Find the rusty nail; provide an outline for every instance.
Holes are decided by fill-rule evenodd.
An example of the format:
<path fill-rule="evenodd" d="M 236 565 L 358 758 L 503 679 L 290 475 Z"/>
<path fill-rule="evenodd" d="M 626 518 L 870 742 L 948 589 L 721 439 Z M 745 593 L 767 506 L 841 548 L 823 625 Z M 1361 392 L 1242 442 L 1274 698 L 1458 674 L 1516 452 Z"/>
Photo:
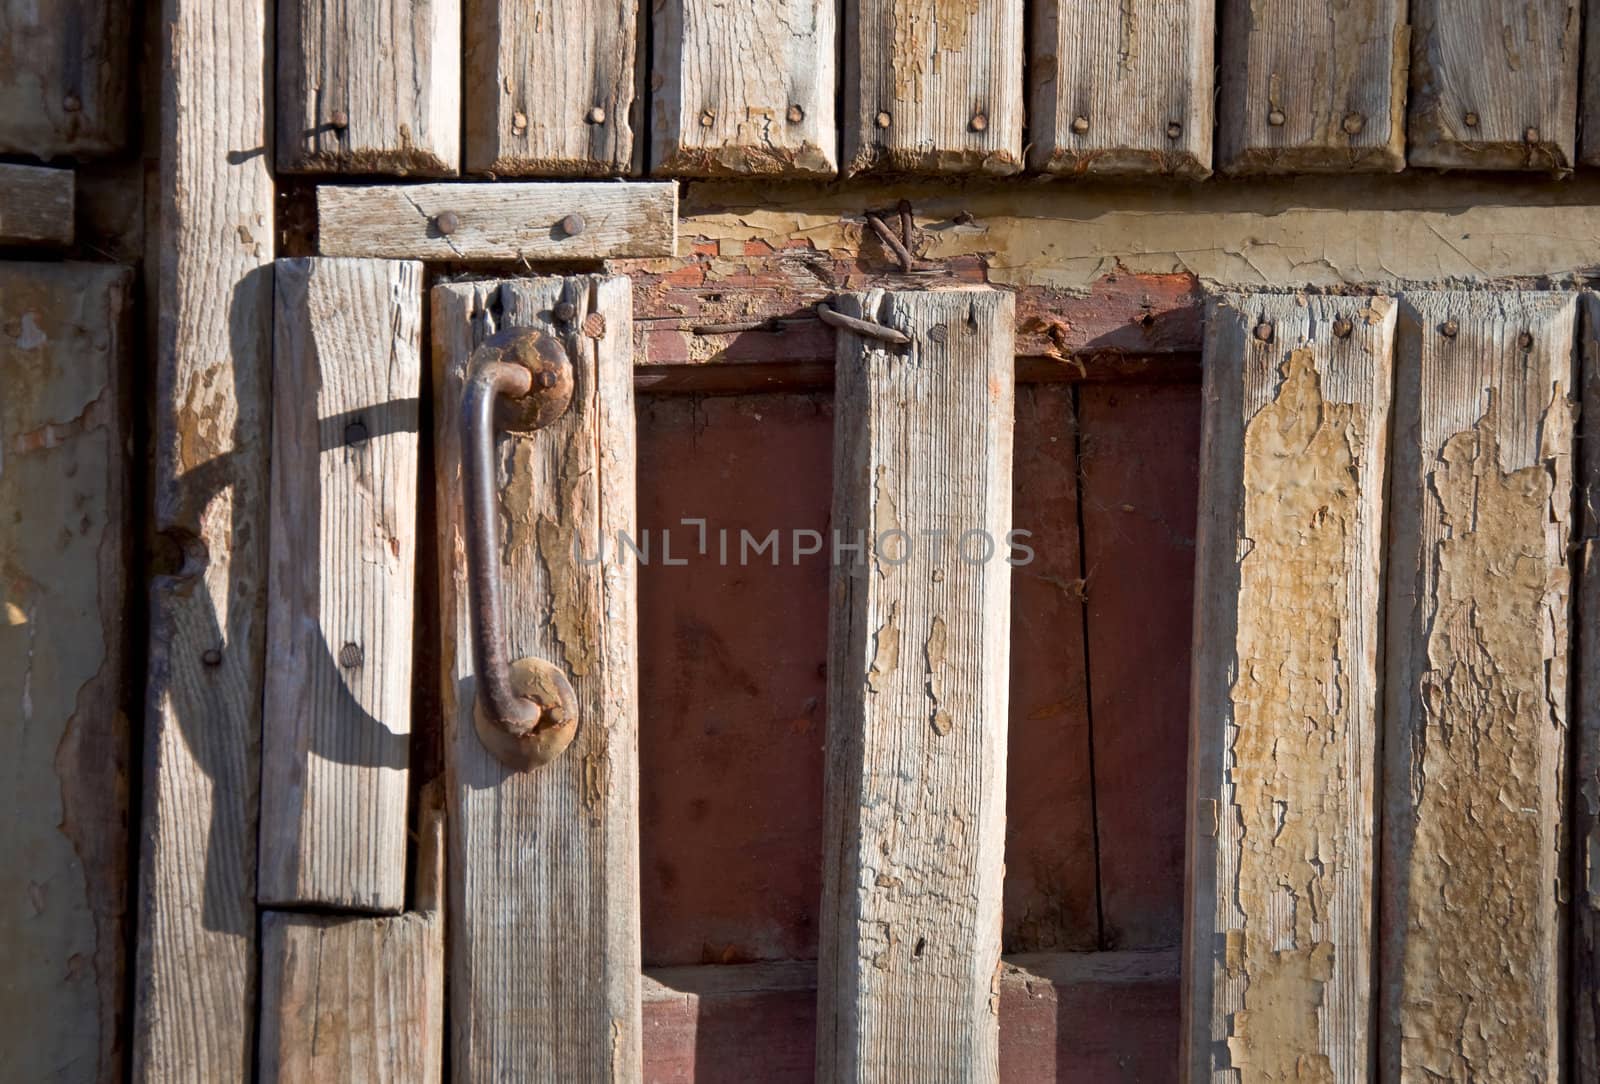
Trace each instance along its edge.
<path fill-rule="evenodd" d="M 366 441 L 368 437 L 368 431 L 363 421 L 358 419 L 349 423 L 344 432 L 344 438 L 346 445 L 353 445 Z"/>
<path fill-rule="evenodd" d="M 798 104 L 792 104 L 788 107 L 787 114 L 787 120 L 791 123 L 799 123 L 803 121 L 805 114 L 803 108 Z"/>
<path fill-rule="evenodd" d="M 699 117 L 699 124 L 703 127 L 710 127 L 714 124 L 715 115 L 713 111 L 708 109 L 702 111 Z"/>
<path fill-rule="evenodd" d="M 947 339 L 947 329 L 945 324 L 934 324 L 929 330 L 928 336 L 931 341 L 937 343 L 944 343 Z"/>
<path fill-rule="evenodd" d="M 556 385 L 558 378 L 556 373 L 546 370 L 539 372 L 537 379 L 537 383 L 540 388 L 548 390 L 552 388 Z"/>
<path fill-rule="evenodd" d="M 1341 126 L 1344 132 L 1352 136 L 1357 135 L 1364 130 L 1365 120 L 1363 114 L 1353 112 L 1346 115 L 1343 119 Z"/>
<path fill-rule="evenodd" d="M 1456 320 L 1452 318 L 1446 320 L 1440 325 L 1439 330 L 1440 334 L 1447 338 L 1454 339 L 1457 335 L 1459 330 L 1459 326 Z"/>
<path fill-rule="evenodd" d="M 586 116 L 587 123 L 597 125 L 605 123 L 606 117 L 606 112 L 604 108 L 600 106 L 594 106 L 588 112 Z"/>
<path fill-rule="evenodd" d="M 881 129 L 888 128 L 892 122 L 892 117 L 887 111 L 881 111 L 876 114 L 875 122 L 876 126 Z"/>
<path fill-rule="evenodd" d="M 557 303 L 554 308 L 554 315 L 557 320 L 563 322 L 569 322 L 573 320 L 576 314 L 576 310 L 575 306 L 572 302 L 563 300 Z"/>
<path fill-rule="evenodd" d="M 1074 133 L 1081 135 L 1088 132 L 1090 127 L 1089 119 L 1086 116 L 1080 115 L 1075 117 L 1071 124 L 1071 128 Z"/>
<path fill-rule="evenodd" d="M 450 236 L 460 227 L 460 219 L 455 212 L 447 210 L 434 217 L 433 222 L 435 228 L 440 236 Z"/>
<path fill-rule="evenodd" d="M 338 130 L 343 130 L 347 128 L 349 123 L 348 113 L 341 109 L 332 111 L 330 115 L 330 122 L 333 127 Z"/>
<path fill-rule="evenodd" d="M 1166 133 L 1169 139 L 1177 139 L 1181 137 L 1183 130 L 1182 124 L 1176 121 L 1172 121 L 1167 124 Z"/>
<path fill-rule="evenodd" d="M 986 130 L 988 122 L 985 114 L 980 112 L 974 114 L 969 123 L 970 129 L 975 132 L 982 132 Z"/>
<path fill-rule="evenodd" d="M 560 222 L 560 226 L 564 234 L 569 237 L 577 236 L 583 232 L 586 224 L 582 216 L 575 212 L 564 217 Z"/>
<path fill-rule="evenodd" d="M 604 315 L 598 312 L 591 312 L 584 318 L 581 328 L 582 334 L 586 337 L 593 339 L 600 339 L 605 336 L 607 325 Z"/>
<path fill-rule="evenodd" d="M 1334 336 L 1339 339 L 1346 339 L 1353 333 L 1353 324 L 1347 317 L 1338 317 L 1331 328 Z"/>
<path fill-rule="evenodd" d="M 1468 111 L 1464 116 L 1463 120 L 1465 125 L 1470 128 L 1476 128 L 1479 124 L 1479 115 L 1475 112 Z"/>
<path fill-rule="evenodd" d="M 340 649 L 338 660 L 343 669 L 354 669 L 362 665 L 364 658 L 364 652 L 358 644 L 351 642 L 346 642 Z"/>
<path fill-rule="evenodd" d="M 1269 111 L 1267 119 L 1269 125 L 1275 127 L 1284 126 L 1286 119 L 1284 112 L 1278 108 L 1274 108 Z"/>
<path fill-rule="evenodd" d="M 972 224 L 975 220 L 975 216 L 970 210 L 963 210 L 954 215 L 953 222 L 958 225 L 967 225 Z"/>
<path fill-rule="evenodd" d="M 201 658 L 202 663 L 208 667 L 215 667 L 221 664 L 222 660 L 222 655 L 221 651 L 215 648 L 208 648 L 202 653 Z"/>
<path fill-rule="evenodd" d="M 1518 345 L 1520 349 L 1526 352 L 1531 350 L 1533 343 L 1533 337 L 1530 332 L 1525 330 L 1518 335 Z"/>
<path fill-rule="evenodd" d="M 65 112 L 74 113 L 81 111 L 81 100 L 76 94 L 67 94 L 62 101 L 62 107 Z"/>
<path fill-rule="evenodd" d="M 1259 342 L 1264 343 L 1268 343 L 1272 342 L 1274 335 L 1274 329 L 1272 324 L 1266 321 L 1262 321 L 1256 325 L 1253 331 L 1254 338 Z"/>
<path fill-rule="evenodd" d="M 1525 130 L 1524 137 L 1525 142 L 1529 144 L 1537 144 L 1540 140 L 1540 130 L 1536 127 L 1529 127 Z"/>

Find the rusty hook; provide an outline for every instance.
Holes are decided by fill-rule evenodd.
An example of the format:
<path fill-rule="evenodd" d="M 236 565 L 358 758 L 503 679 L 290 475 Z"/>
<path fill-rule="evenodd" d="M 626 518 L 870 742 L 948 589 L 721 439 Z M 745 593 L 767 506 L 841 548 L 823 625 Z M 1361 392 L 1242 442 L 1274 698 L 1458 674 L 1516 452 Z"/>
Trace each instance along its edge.
<path fill-rule="evenodd" d="M 508 429 L 529 433 L 555 421 L 566 412 L 574 389 L 573 366 L 562 343 L 546 332 L 524 327 L 504 330 L 488 338 L 469 358 L 461 402 L 461 459 L 464 489 L 465 539 L 473 664 L 476 677 L 475 723 L 481 742 L 498 759 L 512 768 L 527 769 L 550 762 L 570 744 L 577 727 L 576 695 L 563 671 L 545 660 L 529 658 L 508 662 L 498 553 L 496 548 L 498 501 L 495 464 L 495 416 Z"/>

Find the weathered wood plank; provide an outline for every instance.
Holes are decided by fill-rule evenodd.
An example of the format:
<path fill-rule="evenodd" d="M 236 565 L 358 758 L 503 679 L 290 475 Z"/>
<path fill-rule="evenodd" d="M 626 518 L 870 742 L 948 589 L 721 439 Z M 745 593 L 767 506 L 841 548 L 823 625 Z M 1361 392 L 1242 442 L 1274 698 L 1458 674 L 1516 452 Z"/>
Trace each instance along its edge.
<path fill-rule="evenodd" d="M 1464 4 L 1441 0 L 1414 0 L 1409 17 L 1412 24 L 1408 164 L 1447 168 L 1557 170 L 1571 167 L 1575 159 L 1577 84 L 1580 42 L 1578 0 L 1476 0 Z"/>
<path fill-rule="evenodd" d="M 676 246 L 677 183 L 673 182 L 630 183 L 494 184 L 445 183 L 401 186 L 318 187 L 318 250 L 322 255 L 430 260 L 593 260 L 622 257 L 672 256 Z"/>
<path fill-rule="evenodd" d="M 846 0 L 844 98 L 840 122 L 844 130 L 844 171 L 847 176 L 869 171 L 916 174 L 966 173 L 1011 174 L 1022 168 L 1024 17 L 1022 0 Z"/>
<path fill-rule="evenodd" d="M 1208 311 L 1204 401 L 1206 410 L 1198 536 L 1189 820 L 1190 865 L 1184 1036 L 1186 1077 L 1195 1081 L 1318 1079 L 1356 1084 L 1372 1079 L 1371 978 L 1378 708 L 1379 573 L 1396 304 L 1389 298 L 1222 294 Z"/>
<path fill-rule="evenodd" d="M 1563 813 L 1568 691 L 1568 539 L 1573 497 L 1571 472 L 1574 294 L 1497 292 L 1408 292 L 1398 337 L 1386 642 L 1383 830 L 1380 1067 L 1383 1080 L 1557 1080 L 1562 1059 L 1566 821 Z"/>
<path fill-rule="evenodd" d="M 637 173 L 634 127 L 637 123 L 635 58 L 640 16 L 637 0 L 465 0 L 465 163 L 467 170 L 509 176 L 611 176 Z"/>
<path fill-rule="evenodd" d="M 0 0 L 0 153 L 29 154 L 44 160 L 69 155 L 80 157 L 107 154 L 125 147 L 129 128 L 128 90 L 130 82 L 131 4 L 125 0 Z"/>
<path fill-rule="evenodd" d="M 900 328 L 914 339 L 905 354 L 841 331 L 835 400 L 834 537 L 838 546 L 862 543 L 866 551 L 835 550 L 829 652 L 829 752 L 819 964 L 818 1080 L 829 1081 L 901 1076 L 956 1081 L 996 1080 L 1010 606 L 1011 463 L 1014 396 L 1013 298 L 1004 292 L 979 290 L 841 295 L 840 311 Z"/>
<path fill-rule="evenodd" d="M 1064 174 L 1116 174 L 1157 173 L 1200 178 L 1210 174 L 1212 157 L 1214 0 L 1158 0 L 1141 6 L 1118 0 L 1039 0 L 1033 5 L 1029 168 Z"/>
<path fill-rule="evenodd" d="M 314 172 L 448 176 L 456 174 L 460 156 L 461 0 L 282 0 L 278 9 L 276 164 L 279 173 Z"/>
<path fill-rule="evenodd" d="M 431 786 L 424 790 L 415 911 L 393 917 L 355 918 L 268 911 L 262 917 L 262 1013 L 261 1078 L 265 1084 L 439 1084 L 442 1079 L 444 1006 L 443 825 L 442 809 L 428 802 L 443 795 Z"/>
<path fill-rule="evenodd" d="M 739 175 L 832 176 L 836 171 L 835 91 L 839 0 L 763 0 L 735 5 L 706 0 L 658 0 L 653 9 L 652 173 L 667 176 L 702 177 Z"/>
<path fill-rule="evenodd" d="M 0 163 L 0 245 L 39 245 L 66 246 L 72 243 L 74 236 L 75 175 L 73 170 Z"/>
<path fill-rule="evenodd" d="M 441 285 L 433 293 L 441 612 L 445 629 L 442 662 L 451 823 L 450 915 L 453 1080 L 637 1080 L 640 1067 L 635 568 L 618 557 L 618 531 L 636 538 L 630 287 L 625 278 L 574 277 Z M 537 656 L 564 668 L 577 692 L 579 724 L 572 746 L 552 763 L 527 772 L 510 771 L 482 747 L 473 724 L 474 692 L 465 583 L 459 417 L 464 367 L 474 346 L 490 333 L 508 326 L 541 326 L 568 341 L 578 389 L 566 416 L 530 437 L 506 435 L 499 439 L 503 581 L 510 657 Z M 563 299 L 575 307 L 572 321 L 553 324 L 552 309 Z M 592 563 L 603 539 L 608 557 Z M 576 333 L 587 325 L 601 337 Z"/>
<path fill-rule="evenodd" d="M 266 151 L 269 21 L 264 0 L 218 5 L 200 0 L 165 0 L 160 25 L 161 118 L 158 224 L 152 235 L 152 267 L 158 268 L 152 496 L 155 528 L 164 541 L 152 587 L 144 755 L 134 1077 L 153 1084 L 174 1080 L 233 1081 L 250 1076 L 255 1014 L 257 807 L 268 528 L 268 428 L 274 195 Z"/>
<path fill-rule="evenodd" d="M 1405 167 L 1405 108 L 1410 42 L 1405 0 L 1368 0 L 1336 5 L 1307 0 L 1223 0 L 1219 52 L 1220 79 L 1218 168 L 1228 174 L 1271 174 L 1301 172 L 1397 172 Z"/>
<path fill-rule="evenodd" d="M 1077 389 L 1081 479 L 1079 483 L 1087 631 L 1088 713 L 1092 723 L 1092 766 L 1102 948 L 1112 950 L 1174 948 L 1181 944 L 1184 922 L 1185 811 L 1180 797 L 1186 786 L 1201 409 L 1200 387 L 1197 382 L 1122 386 L 1082 386 Z"/>
<path fill-rule="evenodd" d="M 1582 358 L 1580 464 L 1578 547 L 1581 576 L 1576 612 L 1575 641 L 1579 653 L 1578 698 L 1575 706 L 1576 780 L 1573 790 L 1575 816 L 1573 966 L 1574 1080 L 1600 1079 L 1600 295 L 1583 294 L 1581 350 Z"/>
<path fill-rule="evenodd" d="M 270 570 L 267 635 L 269 658 L 263 716 L 259 902 L 268 905 L 318 905 L 397 914 L 403 907 L 412 681 L 411 677 L 421 344 L 422 266 L 409 262 L 313 258 L 276 262 Z"/>
<path fill-rule="evenodd" d="M 127 268 L 103 265 L 0 263 L 0 457 L 0 641 L 0 702 L 4 702 L 6 829 L 0 836 L 0 859 L 18 878 L 0 910 L 0 955 L 7 976 L 0 986 L 0 1044 L 9 1079 L 109 1084 L 122 1079 L 128 836 L 129 732 L 124 709 L 124 610 L 129 550 L 127 353 L 133 276 Z"/>
<path fill-rule="evenodd" d="M 1600 4 L 1593 0 L 1584 0 L 1582 58 L 1579 89 L 1580 124 L 1579 163 L 1583 165 L 1600 164 Z"/>

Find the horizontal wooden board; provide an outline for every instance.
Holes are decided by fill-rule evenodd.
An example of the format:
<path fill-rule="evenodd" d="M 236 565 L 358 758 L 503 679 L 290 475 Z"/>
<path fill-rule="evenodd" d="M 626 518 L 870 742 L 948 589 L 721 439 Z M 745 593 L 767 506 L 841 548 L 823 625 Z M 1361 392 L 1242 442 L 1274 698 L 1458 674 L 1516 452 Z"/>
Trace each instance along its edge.
<path fill-rule="evenodd" d="M 1448 168 L 1523 170 L 1561 170 L 1574 165 L 1577 121 L 1577 88 L 1580 42 L 1578 0 L 1480 0 L 1465 4 L 1442 0 L 1414 0 L 1409 14 L 1412 27 L 1408 151 L 1409 165 Z"/>
<path fill-rule="evenodd" d="M 116 152 L 127 144 L 131 119 L 128 106 L 131 77 L 131 0 L 5 0 L 0 3 L 0 153 L 30 155 L 46 160 L 62 156 L 88 157 Z"/>
<path fill-rule="evenodd" d="M 1410 45 L 1406 0 L 1359 0 L 1353 3 L 1329 4 L 1314 0 L 1223 0 L 1219 44 L 1218 169 L 1229 174 L 1267 174 L 1301 172 L 1399 171 L 1405 166 L 1405 107 Z"/>
<path fill-rule="evenodd" d="M 431 260 L 586 260 L 674 255 L 676 244 L 677 183 L 673 182 L 601 183 L 441 183 L 412 186 L 318 187 L 318 250 L 322 255 Z"/>
<path fill-rule="evenodd" d="M 1030 146 L 1027 157 L 1031 168 L 1062 174 L 1123 174 L 1156 173 L 1199 178 L 1210 174 L 1212 151 L 1214 0 L 1158 0 L 1140 5 L 1118 0 L 1038 0 L 1032 5 Z"/>
<path fill-rule="evenodd" d="M 829 176 L 836 172 L 835 92 L 839 0 L 764 0 L 734 4 L 703 0 L 658 0 L 653 9 L 652 173 L 667 176 L 701 177 L 738 175 Z"/>
<path fill-rule="evenodd" d="M 66 246 L 72 243 L 74 235 L 75 174 L 72 170 L 0 163 L 0 245 L 33 245 Z"/>
<path fill-rule="evenodd" d="M 460 157 L 461 0 L 282 0 L 278 8 L 276 167 L 280 173 L 311 172 L 447 176 L 456 174 Z"/>

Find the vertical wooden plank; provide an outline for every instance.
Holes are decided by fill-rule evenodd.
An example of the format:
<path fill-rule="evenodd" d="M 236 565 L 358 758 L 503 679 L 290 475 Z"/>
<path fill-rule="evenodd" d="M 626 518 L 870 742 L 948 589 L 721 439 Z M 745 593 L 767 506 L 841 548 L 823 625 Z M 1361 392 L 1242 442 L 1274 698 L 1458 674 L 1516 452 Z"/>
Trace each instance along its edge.
<path fill-rule="evenodd" d="M 1093 722 L 1093 783 L 1103 950 L 1176 948 L 1182 940 L 1184 922 L 1185 794 L 1202 392 L 1198 384 L 1131 385 L 1078 385 L 1082 523 L 1087 616 L 1089 712 Z"/>
<path fill-rule="evenodd" d="M 1580 465 L 1578 554 L 1581 573 L 1576 612 L 1575 642 L 1580 653 L 1576 713 L 1576 780 L 1574 791 L 1575 816 L 1573 970 L 1574 1080 L 1600 1079 L 1600 297 L 1591 292 L 1583 294 Z"/>
<path fill-rule="evenodd" d="M 1584 165 L 1600 164 L 1600 0 L 1584 0 L 1583 13 L 1583 38 L 1579 93 L 1580 123 L 1579 164 Z"/>
<path fill-rule="evenodd" d="M 267 635 L 269 658 L 263 716 L 259 902 L 269 905 L 308 905 L 396 914 L 403 908 L 412 684 L 411 675 L 416 511 L 418 395 L 421 387 L 421 263 L 317 257 L 276 262 L 270 570 Z"/>
<path fill-rule="evenodd" d="M 152 591 L 145 731 L 134 1072 L 140 1081 L 238 1081 L 250 1076 L 254 1012 L 256 829 L 266 574 L 273 191 L 266 150 L 267 7 L 261 0 L 219 6 L 202 0 L 165 0 L 161 18 L 160 208 L 154 249 L 159 270 L 153 489 L 154 525 L 163 540 Z"/>
<path fill-rule="evenodd" d="M 278 8 L 278 43 L 276 146 L 277 171 L 448 176 L 456 174 L 460 155 L 461 0 L 282 0 Z"/>
<path fill-rule="evenodd" d="M 1020 170 L 1022 162 L 1022 62 L 1024 57 L 1022 0 L 845 0 L 844 174 L 878 171 L 913 174 L 978 173 L 1005 175 Z"/>
<path fill-rule="evenodd" d="M 443 699 L 451 801 L 450 925 L 453 1080 L 638 1080 L 641 1064 L 635 568 L 618 555 L 618 531 L 635 538 L 631 294 L 626 278 L 573 277 L 443 285 L 433 293 L 441 577 Z M 537 325 L 565 338 L 574 365 L 577 390 L 566 416 L 531 437 L 504 435 L 499 440 L 503 578 L 510 657 L 537 656 L 564 668 L 578 695 L 579 728 L 572 745 L 555 762 L 527 772 L 510 771 L 483 748 L 473 725 L 474 691 L 466 600 L 458 418 L 464 368 L 474 346 L 494 330 Z M 572 321 L 554 323 L 553 308 L 561 300 L 575 306 Z"/>
<path fill-rule="evenodd" d="M 1408 164 L 1446 168 L 1551 170 L 1571 168 L 1574 160 L 1579 52 L 1578 0 L 1473 0 L 1468 4 L 1445 0 L 1413 0 L 1410 16 L 1412 26 Z"/>
<path fill-rule="evenodd" d="M 634 142 L 636 78 L 634 69 L 639 15 L 637 0 L 465 0 L 465 165 L 467 170 L 509 176 L 604 176 L 637 173 Z"/>
<path fill-rule="evenodd" d="M 12 164 L 0 164 L 0 245 L 71 245 L 74 235 L 75 173 L 71 170 Z"/>
<path fill-rule="evenodd" d="M 0 987 L 0 1044 L 10 1079 L 108 1084 L 122 1079 L 129 740 L 124 704 L 124 614 L 128 552 L 126 371 L 131 271 L 106 265 L 0 263 L 0 458 L 0 696 L 4 704 L 6 828 L 0 835 L 0 858 L 17 878 L 0 909 L 0 957 L 7 977 Z"/>
<path fill-rule="evenodd" d="M 652 173 L 667 176 L 704 177 L 736 175 L 831 176 L 836 172 L 835 92 L 839 0 L 765 0 L 735 5 L 706 0 L 658 0 L 653 9 Z"/>
<path fill-rule="evenodd" d="M 1209 307 L 1205 351 L 1205 414 L 1197 562 L 1191 762 L 1189 911 L 1186 937 L 1184 1058 L 1187 1080 L 1371 1080 L 1371 978 L 1378 708 L 1379 567 L 1396 305 L 1391 299 L 1223 294 Z"/>
<path fill-rule="evenodd" d="M 835 1081 L 897 1078 L 996 1081 L 1010 603 L 1007 533 L 1010 529 L 1014 366 L 1012 295 L 982 289 L 843 295 L 840 310 L 903 330 L 913 341 L 903 352 L 841 330 L 835 400 L 833 595 L 830 614 L 829 733 L 823 903 L 819 953 L 818 1080 Z"/>
<path fill-rule="evenodd" d="M 1499 292 L 1408 292 L 1399 335 L 1386 632 L 1380 1064 L 1384 1080 L 1452 1079 L 1556 1081 L 1562 1059 L 1563 914 L 1566 895 L 1564 791 L 1567 752 L 1569 537 L 1573 494 L 1570 468 L 1575 294 Z"/>
<path fill-rule="evenodd" d="M 68 155 L 79 157 L 106 154 L 123 148 L 128 138 L 131 22 L 129 0 L 0 0 L 0 153 L 29 154 L 45 160 Z"/>
<path fill-rule="evenodd" d="M 1032 5 L 1030 146 L 1027 157 L 1030 168 L 1061 174 L 1128 174 L 1155 173 L 1202 178 L 1211 172 L 1212 145 L 1214 0 L 1156 0 L 1140 5 L 1120 0 L 1038 0 Z"/>
<path fill-rule="evenodd" d="M 1267 174 L 1301 172 L 1397 172 L 1405 167 L 1405 105 L 1410 43 L 1405 0 L 1371 0 L 1335 5 L 1308 0 L 1223 0 L 1220 40 L 1219 169 L 1228 174 Z"/>

